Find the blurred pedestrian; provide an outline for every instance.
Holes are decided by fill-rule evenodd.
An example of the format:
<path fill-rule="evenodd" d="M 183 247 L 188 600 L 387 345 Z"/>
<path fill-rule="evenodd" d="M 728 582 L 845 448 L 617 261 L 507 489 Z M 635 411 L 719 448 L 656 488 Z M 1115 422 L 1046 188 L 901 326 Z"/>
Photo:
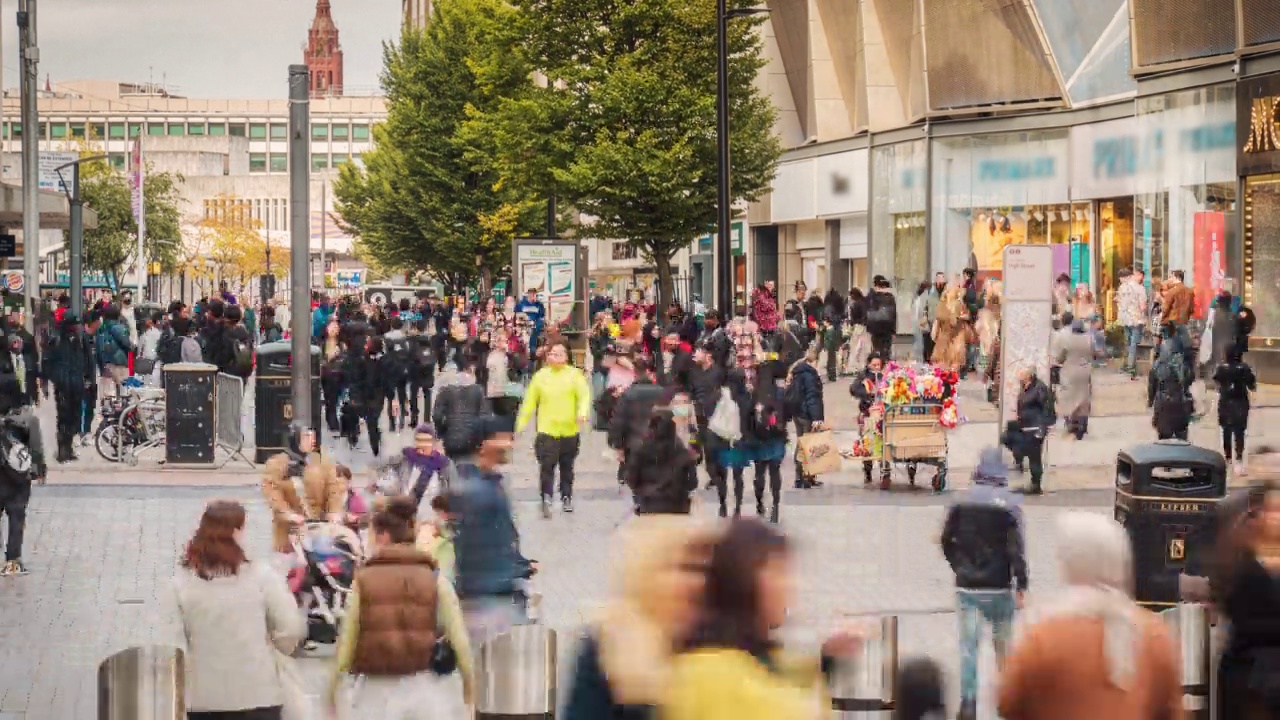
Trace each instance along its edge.
<path fill-rule="evenodd" d="M 837 632 L 823 643 L 820 656 L 801 659 L 784 655 L 774 634 L 785 622 L 794 587 L 792 552 L 784 536 L 771 526 L 757 520 L 735 519 L 712 549 L 706 577 L 701 618 L 683 652 L 672 665 L 671 684 L 661 715 L 666 720 L 801 720 L 831 715 L 819 691 L 824 674 L 833 671 L 837 660 L 852 655 L 862 644 L 862 634 L 851 627 Z"/>
<path fill-rule="evenodd" d="M 435 559 L 415 547 L 417 504 L 413 497 L 403 496 L 392 498 L 372 515 L 370 536 L 371 556 L 356 572 L 338 645 L 335 669 L 328 696 L 329 707 L 336 710 L 339 689 L 344 686 L 348 691 L 349 720 L 431 720 L 442 717 L 456 717 L 461 707 L 451 695 L 455 687 L 446 678 L 456 671 L 461 677 L 463 703 L 470 705 L 473 690 L 472 655 L 459 601 L 450 581 L 440 572 Z M 444 640 L 452 651 L 452 661 L 441 657 L 439 643 Z"/>
<path fill-rule="evenodd" d="M 671 683 L 671 666 L 675 653 L 683 645 L 698 616 L 705 579 L 705 568 L 714 538 L 711 527 L 685 517 L 662 516 L 634 517 L 618 534 L 614 578 L 614 595 L 588 630 L 578 650 L 563 720 L 650 720 L 657 717 L 657 710 Z"/>
<path fill-rule="evenodd" d="M 175 597 L 186 643 L 185 702 L 190 720 L 280 720 L 289 693 L 277 668 L 280 654 L 292 654 L 305 634 L 305 621 L 296 607 L 285 580 L 266 563 L 249 560 L 244 549 L 245 509 L 239 502 L 219 500 L 208 504 L 180 562 L 182 568 L 174 580 Z"/>
<path fill-rule="evenodd" d="M 1061 577 L 1067 584 L 1028 609 L 1022 629 L 1004 665 L 999 682 L 998 713 L 1007 720 L 1057 720 L 1063 718 L 1089 718 L 1093 720 L 1132 720 L 1136 718 L 1163 718 L 1177 720 L 1183 716 L 1183 683 L 1178 651 L 1162 619 L 1137 605 L 1132 598 L 1134 584 L 1131 544 L 1123 528 L 1108 517 L 1091 513 L 1071 512 L 1060 516 L 1056 543 Z"/>
<path fill-rule="evenodd" d="M 1229 462 L 1234 460 L 1234 469 L 1237 476 L 1245 475 L 1244 456 L 1244 447 L 1250 409 L 1250 393 L 1257 390 L 1257 381 L 1253 369 L 1244 360 L 1240 348 L 1234 344 L 1224 348 L 1225 361 L 1215 368 L 1212 379 L 1218 385 L 1219 399 L 1217 413 L 1222 436 L 1224 458 Z"/>

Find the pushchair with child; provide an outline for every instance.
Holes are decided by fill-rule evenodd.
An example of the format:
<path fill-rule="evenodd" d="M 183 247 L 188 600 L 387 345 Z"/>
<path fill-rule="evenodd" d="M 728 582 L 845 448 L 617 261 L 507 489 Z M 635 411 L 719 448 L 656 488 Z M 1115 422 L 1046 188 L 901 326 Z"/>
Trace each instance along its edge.
<path fill-rule="evenodd" d="M 289 586 L 300 606 L 306 610 L 308 631 L 307 644 L 332 644 L 336 642 L 353 590 L 356 569 L 364 559 L 363 547 L 358 535 L 346 526 L 328 522 L 307 522 L 289 535 L 294 562 L 287 575 Z"/>

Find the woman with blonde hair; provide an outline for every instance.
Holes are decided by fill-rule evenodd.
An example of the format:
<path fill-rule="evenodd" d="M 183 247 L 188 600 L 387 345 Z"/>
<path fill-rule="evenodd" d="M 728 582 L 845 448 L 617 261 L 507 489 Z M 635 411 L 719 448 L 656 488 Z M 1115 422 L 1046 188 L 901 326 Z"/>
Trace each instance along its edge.
<path fill-rule="evenodd" d="M 1123 528 L 1105 515 L 1070 511 L 1059 518 L 1057 544 L 1061 576 L 1067 585 L 1024 615 L 1023 627 L 1002 671 L 998 695 L 998 714 L 1007 720 L 1031 720 L 1086 717 L 1095 720 L 1132 720 L 1139 717 L 1179 720 L 1183 715 L 1181 668 L 1178 651 L 1160 617 L 1138 606 L 1132 599 L 1133 575 L 1131 544 Z"/>
<path fill-rule="evenodd" d="M 932 333 L 935 343 L 931 362 L 948 370 L 958 371 L 965 365 L 970 317 L 964 301 L 964 287 L 957 277 L 943 293 L 939 303 Z"/>
<path fill-rule="evenodd" d="M 655 707 L 662 702 L 670 686 L 671 661 L 696 619 L 704 581 L 705 565 L 715 538 L 714 527 L 684 515 L 650 515 L 633 518 L 619 533 L 615 571 L 615 594 L 581 643 L 563 719 L 568 720 L 645 720 L 655 717 Z"/>

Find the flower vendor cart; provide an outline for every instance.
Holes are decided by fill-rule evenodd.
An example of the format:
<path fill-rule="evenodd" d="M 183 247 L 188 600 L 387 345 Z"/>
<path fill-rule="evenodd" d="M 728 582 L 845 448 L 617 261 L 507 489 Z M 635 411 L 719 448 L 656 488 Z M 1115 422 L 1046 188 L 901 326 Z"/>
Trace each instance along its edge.
<path fill-rule="evenodd" d="M 930 486 L 936 493 L 945 490 L 947 478 L 948 432 L 962 420 L 954 397 L 958 376 L 953 372 L 927 365 L 890 365 L 885 374 L 882 394 L 884 409 L 882 428 L 881 489 L 888 490 L 891 483 L 892 470 L 895 465 L 905 466 L 909 483 L 914 486 L 919 465 L 928 465 L 936 469 Z"/>

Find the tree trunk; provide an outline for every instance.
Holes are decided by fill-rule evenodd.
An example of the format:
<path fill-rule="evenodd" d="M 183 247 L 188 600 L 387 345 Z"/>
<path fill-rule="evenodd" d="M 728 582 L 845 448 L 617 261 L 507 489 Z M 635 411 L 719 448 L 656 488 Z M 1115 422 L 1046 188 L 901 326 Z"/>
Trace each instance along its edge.
<path fill-rule="evenodd" d="M 670 256 L 659 255 L 654 257 L 655 266 L 658 277 L 658 286 L 657 321 L 660 326 L 664 323 L 667 317 L 667 312 L 673 298 L 674 286 Z"/>

